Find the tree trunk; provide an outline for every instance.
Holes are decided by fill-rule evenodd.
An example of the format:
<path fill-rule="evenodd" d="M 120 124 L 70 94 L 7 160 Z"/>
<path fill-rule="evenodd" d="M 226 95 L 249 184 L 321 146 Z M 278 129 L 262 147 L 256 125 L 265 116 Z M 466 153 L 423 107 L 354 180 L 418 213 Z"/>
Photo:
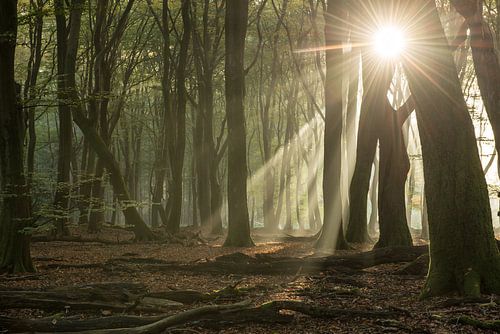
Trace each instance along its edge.
<path fill-rule="evenodd" d="M 411 234 L 408 227 L 406 216 L 406 208 L 405 185 L 410 165 L 402 130 L 402 126 L 408 114 L 402 110 L 394 111 L 386 99 L 386 109 L 384 115 L 383 122 L 384 126 L 380 127 L 379 135 L 380 145 L 380 168 L 378 200 L 380 236 L 378 241 L 375 247 L 412 246 Z"/>
<path fill-rule="evenodd" d="M 54 4 L 56 18 L 57 34 L 57 84 L 59 128 L 59 144 L 57 170 L 57 181 L 56 190 L 54 198 L 54 208 L 56 216 L 54 234 L 57 236 L 64 236 L 69 235 L 69 231 L 67 227 L 69 220 L 69 215 L 68 211 L 69 207 L 70 183 L 70 165 L 72 153 L 72 122 L 71 111 L 68 105 L 69 98 L 66 88 L 66 67 L 65 63 L 67 44 L 67 32 L 64 1 L 56 0 Z"/>
<path fill-rule="evenodd" d="M 349 222 L 346 233 L 346 239 L 351 242 L 364 242 L 369 240 L 367 229 L 367 198 L 370 185 L 370 180 L 372 168 L 376 151 L 379 134 L 380 120 L 384 112 L 387 98 L 387 91 L 392 78 L 393 70 L 386 64 L 377 64 L 375 70 L 373 66 L 379 59 L 374 59 L 375 55 L 364 52 L 362 56 L 363 78 L 363 97 L 358 132 L 355 168 L 349 191 L 350 201 L 350 214 Z"/>
<path fill-rule="evenodd" d="M 369 196 L 371 207 L 371 211 L 369 219 L 368 227 L 368 231 L 371 236 L 375 236 L 378 220 L 378 197 L 379 175 L 379 159 L 375 156 L 373 164 L 373 174 L 369 192 Z"/>
<path fill-rule="evenodd" d="M 75 76 L 76 68 L 76 63 L 83 6 L 74 2 L 74 6 L 72 6 L 70 16 L 71 25 L 68 37 L 67 55 L 66 60 L 67 88 L 69 98 L 72 102 L 71 109 L 74 121 L 80 129 L 94 151 L 106 169 L 110 174 L 110 179 L 116 198 L 123 204 L 123 211 L 125 218 L 127 224 L 134 226 L 134 232 L 137 240 L 153 239 L 154 235 L 142 219 L 136 207 L 131 205 L 131 199 L 125 182 L 118 163 L 111 152 L 106 142 L 99 134 L 92 123 L 84 114 L 82 106 L 76 88 L 76 80 Z"/>
<path fill-rule="evenodd" d="M 435 2 L 430 0 L 409 3 L 405 13 L 413 24 L 410 40 L 419 42 L 409 46 L 407 56 L 403 60 L 405 70 L 417 108 L 417 118 L 422 146 L 426 195 L 428 207 L 430 246 L 430 268 L 422 297 L 442 295 L 454 290 L 466 295 L 476 296 L 482 293 L 500 293 L 500 255 L 495 241 L 491 218 L 487 186 L 479 157 L 474 130 L 463 96 L 455 64 L 439 18 Z"/>
<path fill-rule="evenodd" d="M 19 272 L 34 271 L 30 253 L 30 236 L 20 231 L 31 224 L 31 201 L 30 194 L 24 173 L 23 139 L 25 130 L 22 109 L 16 97 L 20 98 L 20 88 L 17 92 L 14 74 L 14 64 L 17 35 L 17 0 L 5 0 L 0 7 L 0 60 L 0 126 L 0 161 L 1 189 L 2 197 L 0 215 L 0 271 Z"/>
<path fill-rule="evenodd" d="M 328 0 L 328 6 L 325 15 L 325 45 L 333 48 L 326 51 L 325 110 L 324 158 L 323 192 L 324 204 L 324 222 L 322 230 L 315 248 L 327 251 L 333 251 L 337 249 L 346 249 L 348 246 L 344 236 L 342 217 L 341 178 L 341 150 L 343 109 L 342 88 L 344 61 L 343 51 L 340 47 L 345 40 L 345 28 L 343 20 L 346 16 L 346 9 L 342 1 L 336 0 Z"/>
<path fill-rule="evenodd" d="M 470 31 L 470 43 L 477 80 L 480 89 L 483 102 L 494 134 L 496 151 L 500 153 L 500 61 L 495 48 L 495 38 L 490 28 L 483 18 L 483 0 L 453 0 L 452 3 L 455 8 L 465 19 Z M 500 17 L 500 13 L 496 14 Z"/>
<path fill-rule="evenodd" d="M 248 0 L 226 1 L 225 34 L 225 66 L 226 110 L 228 129 L 228 234 L 224 245 L 244 247 L 253 246 L 253 242 L 250 235 L 250 231 L 247 198 L 247 164 L 245 118 L 244 107 L 245 80 L 244 67 L 244 53 L 248 14 Z"/>
<path fill-rule="evenodd" d="M 184 30 L 182 36 L 176 72 L 176 89 L 177 93 L 176 106 L 176 110 L 172 111 L 174 134 L 170 137 L 174 140 L 170 145 L 169 155 L 172 174 L 172 188 L 171 192 L 172 200 L 172 207 L 168 219 L 166 228 L 169 233 L 177 233 L 180 228 L 182 212 L 183 192 L 183 172 L 186 141 L 186 112 L 187 96 L 185 83 L 186 79 L 186 69 L 188 57 L 188 52 L 191 36 L 192 25 L 190 19 L 190 0 L 183 0 L 182 3 L 181 13 Z"/>

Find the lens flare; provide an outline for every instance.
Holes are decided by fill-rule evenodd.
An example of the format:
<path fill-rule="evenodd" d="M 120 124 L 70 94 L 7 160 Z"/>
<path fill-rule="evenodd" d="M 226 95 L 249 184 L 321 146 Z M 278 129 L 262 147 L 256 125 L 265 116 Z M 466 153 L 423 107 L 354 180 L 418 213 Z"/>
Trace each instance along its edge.
<path fill-rule="evenodd" d="M 385 58 L 395 58 L 401 55 L 404 50 L 406 46 L 406 42 L 405 35 L 402 29 L 392 26 L 386 26 L 388 27 L 383 27 L 377 31 L 375 33 L 373 37 L 373 46 L 375 51 L 380 57 Z"/>

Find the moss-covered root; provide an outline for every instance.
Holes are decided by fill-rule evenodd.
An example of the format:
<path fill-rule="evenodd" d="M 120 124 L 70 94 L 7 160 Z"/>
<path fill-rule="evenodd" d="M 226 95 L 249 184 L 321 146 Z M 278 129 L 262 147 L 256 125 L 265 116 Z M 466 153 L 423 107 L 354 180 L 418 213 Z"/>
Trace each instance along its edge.
<path fill-rule="evenodd" d="M 478 297 L 483 293 L 491 293 L 500 294 L 500 259 L 496 259 L 489 265 L 483 265 L 481 270 L 478 268 L 470 268 L 461 272 L 441 272 L 431 267 L 426 283 L 420 297 L 424 299 L 429 297 L 440 296 L 453 292 L 457 292 L 466 297 Z"/>
<path fill-rule="evenodd" d="M 455 321 L 461 324 L 468 325 L 472 326 L 479 329 L 490 330 L 496 331 L 496 332 L 500 333 L 500 320 L 490 321 L 482 321 L 466 316 L 459 316 Z"/>

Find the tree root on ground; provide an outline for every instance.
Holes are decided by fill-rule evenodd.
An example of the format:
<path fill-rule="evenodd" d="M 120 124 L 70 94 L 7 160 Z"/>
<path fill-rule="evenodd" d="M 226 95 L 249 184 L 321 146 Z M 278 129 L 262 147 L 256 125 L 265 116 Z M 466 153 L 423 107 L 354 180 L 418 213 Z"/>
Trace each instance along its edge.
<path fill-rule="evenodd" d="M 206 260 L 195 263 L 174 263 L 162 262 L 152 259 L 142 259 L 140 265 L 138 259 L 118 258 L 109 260 L 104 267 L 109 270 L 135 271 L 134 270 L 157 272 L 167 272 L 175 270 L 209 273 L 254 274 L 266 274 L 271 275 L 301 272 L 306 273 L 320 272 L 332 267 L 339 271 L 353 272 L 378 265 L 390 263 L 410 262 L 428 251 L 427 246 L 415 246 L 413 247 L 398 247 L 382 248 L 362 253 L 343 256 L 314 257 L 304 258 L 278 257 L 266 255 L 259 255 L 254 257 L 241 253 L 235 253 L 218 257 L 213 260 Z M 133 268 L 130 263 L 138 264 L 140 268 Z"/>
<path fill-rule="evenodd" d="M 167 309 L 182 306 L 182 303 L 167 299 L 149 296 L 146 288 L 143 284 L 127 283 L 102 283 L 100 284 L 94 284 L 78 286 L 71 286 L 47 290 L 48 291 L 0 291 L 0 309 L 16 309 L 23 308 L 40 309 L 48 311 L 59 311 L 68 309 L 75 310 L 93 310 L 130 311 L 159 312 L 163 313 Z"/>
<path fill-rule="evenodd" d="M 474 327 L 478 329 L 489 330 L 491 330 L 500 333 L 500 320 L 490 321 L 483 321 L 479 320 L 466 316 L 461 316 L 451 321 L 456 322 L 465 325 L 469 325 Z"/>
<path fill-rule="evenodd" d="M 217 324 L 222 325 L 253 322 L 259 323 L 272 321 L 274 323 L 285 323 L 292 320 L 294 316 L 281 314 L 283 310 L 291 311 L 315 318 L 369 318 L 380 319 L 395 318 L 408 315 L 406 311 L 396 309 L 388 310 L 372 310 L 342 309 L 326 307 L 299 301 L 285 300 L 276 300 L 253 307 L 250 301 L 244 301 L 236 304 L 220 305 L 209 305 L 178 313 L 174 315 L 159 318 L 155 317 L 142 318 L 138 317 L 114 317 L 84 320 L 59 320 L 48 323 L 48 319 L 38 320 L 25 320 L 6 318 L 0 318 L 5 329 L 27 330 L 37 332 L 49 331 L 54 332 L 73 332 L 77 331 L 88 334 L 113 334 L 117 333 L 144 334 L 153 334 L 162 332 L 169 327 L 189 324 L 191 322 L 196 321 L 197 326 L 213 326 Z"/>

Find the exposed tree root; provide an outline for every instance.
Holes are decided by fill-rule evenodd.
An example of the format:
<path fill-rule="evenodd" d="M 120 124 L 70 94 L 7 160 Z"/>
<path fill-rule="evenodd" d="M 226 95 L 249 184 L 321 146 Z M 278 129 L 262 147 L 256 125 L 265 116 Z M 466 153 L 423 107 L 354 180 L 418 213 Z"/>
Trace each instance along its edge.
<path fill-rule="evenodd" d="M 455 306 L 458 306 L 466 304 L 481 304 L 496 305 L 500 307 L 500 297 L 498 296 L 493 296 L 489 297 L 469 298 L 452 298 L 445 300 L 441 302 L 436 305 L 436 308 L 447 308 Z"/>
<path fill-rule="evenodd" d="M 38 236 L 33 236 L 30 242 L 51 242 L 55 241 L 68 242 L 94 243 L 110 245 L 118 245 L 129 244 L 133 242 L 130 240 L 114 241 L 97 238 L 84 238 L 80 236 L 64 236 L 56 237 L 44 235 Z"/>
<path fill-rule="evenodd" d="M 73 332 L 77 331 L 88 334 L 112 334 L 117 333 L 148 334 L 160 333 L 172 326 L 184 325 L 194 321 L 200 326 L 212 326 L 251 322 L 256 323 L 270 322 L 277 323 L 285 323 L 292 320 L 294 316 L 281 314 L 280 311 L 285 310 L 296 312 L 315 318 L 337 318 L 341 317 L 358 318 L 371 318 L 380 319 L 393 318 L 408 315 L 406 311 L 398 310 L 372 310 L 340 309 L 321 306 L 299 301 L 283 300 L 276 300 L 252 308 L 249 301 L 226 305 L 210 305 L 182 312 L 175 315 L 160 318 L 156 317 L 143 318 L 139 317 L 114 317 L 84 320 L 66 320 L 50 321 L 50 319 L 32 320 L 23 320 L 7 318 L 0 318 L 3 322 L 5 328 L 12 330 L 26 330 L 36 332 Z"/>
<path fill-rule="evenodd" d="M 395 274 L 400 275 L 411 275 L 424 276 L 427 274 L 429 265 L 429 255 L 427 254 L 423 254 L 413 261 L 404 265 L 395 272 Z"/>
<path fill-rule="evenodd" d="M 73 310 L 95 310 L 128 311 L 132 310 L 150 312 L 159 312 L 163 313 L 165 309 L 181 306 L 181 303 L 162 298 L 147 296 L 147 292 L 144 286 L 140 284 L 122 283 L 105 283 L 101 284 L 59 288 L 46 291 L 0 291 L 0 309 L 8 309 L 25 308 L 40 309 L 50 311 L 60 311 L 69 308 Z"/>
<path fill-rule="evenodd" d="M 452 321 L 455 321 L 461 324 L 468 325 L 472 326 L 479 329 L 487 330 L 491 330 L 500 333 L 500 320 L 490 321 L 483 321 L 479 320 L 466 316 L 461 316 Z"/>
<path fill-rule="evenodd" d="M 344 256 L 312 257 L 306 258 L 275 257 L 262 255 L 253 257 L 240 253 L 235 253 L 215 258 L 215 260 L 188 264 L 174 263 L 161 263 L 145 260 L 140 265 L 140 270 L 157 271 L 166 271 L 179 270 L 196 272 L 213 273 L 258 274 L 274 274 L 295 273 L 299 270 L 304 273 L 320 272 L 329 268 L 355 270 L 360 270 L 382 264 L 390 263 L 411 262 L 419 256 L 427 252 L 427 246 L 416 246 L 414 247 L 398 247 L 375 249 L 371 251 L 362 253 Z M 132 270 L 127 259 L 113 259 L 106 264 L 105 268 L 115 270 Z"/>
<path fill-rule="evenodd" d="M 0 317 L 0 329 L 5 329 L 14 332 L 73 332 L 100 329 L 107 329 L 142 326 L 148 324 L 158 321 L 166 316 L 153 316 L 149 317 L 131 316 L 118 316 L 102 317 L 98 318 L 81 320 L 78 315 L 77 319 L 71 318 L 60 318 L 57 316 L 38 319 L 20 319 L 5 317 Z"/>

